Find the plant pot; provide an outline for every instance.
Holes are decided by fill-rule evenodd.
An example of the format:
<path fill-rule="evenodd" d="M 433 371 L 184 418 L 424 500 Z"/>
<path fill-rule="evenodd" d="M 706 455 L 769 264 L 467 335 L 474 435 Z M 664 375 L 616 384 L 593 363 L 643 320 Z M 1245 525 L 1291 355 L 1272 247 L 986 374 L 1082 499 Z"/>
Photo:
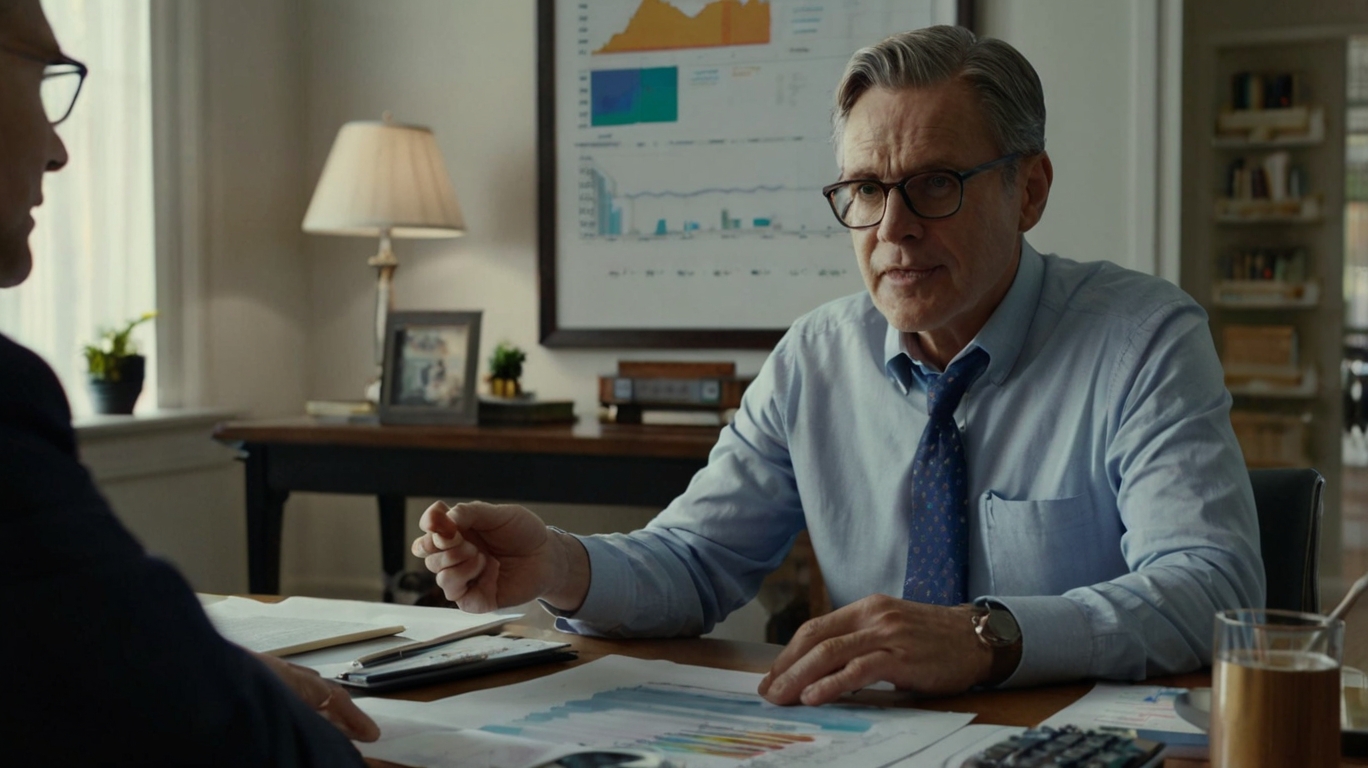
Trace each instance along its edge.
<path fill-rule="evenodd" d="M 114 381 L 92 377 L 88 378 L 88 389 L 92 405 L 97 414 L 131 414 L 140 395 L 144 384 L 146 357 L 139 355 L 134 355 L 120 359 L 118 371 L 119 381 Z"/>
<path fill-rule="evenodd" d="M 519 379 L 490 377 L 490 384 L 491 394 L 496 397 L 513 398 L 521 395 L 521 388 Z"/>

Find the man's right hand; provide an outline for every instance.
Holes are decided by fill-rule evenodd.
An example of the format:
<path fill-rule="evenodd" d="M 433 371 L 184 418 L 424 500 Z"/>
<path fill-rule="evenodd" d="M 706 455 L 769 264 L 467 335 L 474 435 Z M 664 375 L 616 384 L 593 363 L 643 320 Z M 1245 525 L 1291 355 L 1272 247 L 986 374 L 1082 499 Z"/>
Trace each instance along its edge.
<path fill-rule="evenodd" d="M 464 610 L 478 613 L 524 603 L 540 597 L 560 610 L 573 611 L 581 606 L 589 584 L 589 561 L 583 545 L 572 536 L 551 530 L 532 511 L 518 505 L 494 505 L 481 502 L 462 503 L 452 507 L 437 501 L 424 512 L 419 525 L 426 533 L 413 541 L 412 552 L 423 559 L 447 598 Z"/>

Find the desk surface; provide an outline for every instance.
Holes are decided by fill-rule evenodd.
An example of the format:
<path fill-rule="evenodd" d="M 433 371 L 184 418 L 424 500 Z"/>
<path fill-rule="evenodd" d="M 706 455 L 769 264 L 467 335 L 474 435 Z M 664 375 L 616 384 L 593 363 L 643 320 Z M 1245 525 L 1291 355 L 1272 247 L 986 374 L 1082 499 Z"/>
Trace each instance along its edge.
<path fill-rule="evenodd" d="M 306 417 L 285 419 L 222 423 L 215 428 L 214 439 L 224 442 L 269 444 L 320 445 L 539 453 L 569 455 L 644 456 L 671 458 L 705 459 L 718 440 L 719 428 L 621 425 L 585 421 L 571 426 L 474 426 L 342 424 L 320 422 Z"/>
<path fill-rule="evenodd" d="M 770 644 L 700 638 L 680 639 L 609 640 L 565 634 L 536 627 L 514 623 L 507 626 L 507 631 L 526 636 L 571 643 L 579 653 L 579 659 L 565 664 L 535 666 L 393 694 L 394 698 L 429 701 L 461 693 L 525 681 L 613 654 L 758 673 L 766 672 L 782 647 Z M 860 695 L 859 701 L 884 706 L 913 706 L 929 710 L 979 713 L 977 722 L 1026 726 L 1037 724 L 1080 698 L 1092 688 L 1091 682 L 1037 688 L 983 692 L 946 697 L 912 700 L 906 694 L 891 692 L 867 692 Z M 1165 679 L 1163 683 L 1183 687 L 1200 687 L 1210 685 L 1209 673 L 1196 673 Z"/>
<path fill-rule="evenodd" d="M 526 681 L 613 654 L 751 672 L 765 673 L 781 648 L 776 645 L 711 639 L 609 640 L 568 635 L 518 623 L 508 625 L 507 630 L 528 636 L 570 642 L 579 652 L 579 660 L 562 664 L 536 666 L 394 694 L 391 697 L 419 701 L 430 701 L 452 695 Z M 915 707 L 929 710 L 977 713 L 976 723 L 1030 726 L 1037 724 L 1080 698 L 1094 686 L 1089 682 L 1016 690 L 980 692 L 940 698 L 914 699 L 897 692 L 865 692 L 856 701 L 883 706 Z M 1210 673 L 1201 672 L 1153 680 L 1153 684 L 1181 687 L 1204 687 L 1210 685 Z M 1165 762 L 1166 768 L 1202 768 L 1206 762 L 1172 759 Z M 1368 766 L 1368 760 L 1346 758 L 1342 764 L 1346 766 Z"/>
<path fill-rule="evenodd" d="M 373 495 L 379 504 L 382 558 L 387 585 L 392 585 L 402 570 L 412 533 L 404 527 L 406 497 L 514 499 L 524 502 L 665 507 L 682 491 L 705 462 L 718 437 L 718 428 L 603 425 L 591 421 L 573 426 L 392 426 L 323 423 L 306 417 L 277 420 L 223 423 L 214 430 L 215 439 L 239 447 L 245 460 L 249 589 L 255 593 L 275 593 L 279 587 L 280 546 L 285 504 L 291 492 L 305 492 Z"/>

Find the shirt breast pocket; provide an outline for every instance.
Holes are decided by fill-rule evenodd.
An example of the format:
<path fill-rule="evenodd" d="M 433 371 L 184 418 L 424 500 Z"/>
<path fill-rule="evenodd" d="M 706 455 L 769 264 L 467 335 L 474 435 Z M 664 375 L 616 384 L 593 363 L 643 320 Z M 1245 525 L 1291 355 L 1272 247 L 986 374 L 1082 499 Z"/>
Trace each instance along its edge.
<path fill-rule="evenodd" d="M 980 500 L 992 593 L 1000 595 L 1058 595 L 1077 587 L 1090 585 L 1116 575 L 1109 573 L 1119 558 L 1119 540 L 1108 533 L 1108 527 L 1100 522 L 1089 498 L 1083 495 L 1051 500 L 1007 500 L 990 491 Z"/>

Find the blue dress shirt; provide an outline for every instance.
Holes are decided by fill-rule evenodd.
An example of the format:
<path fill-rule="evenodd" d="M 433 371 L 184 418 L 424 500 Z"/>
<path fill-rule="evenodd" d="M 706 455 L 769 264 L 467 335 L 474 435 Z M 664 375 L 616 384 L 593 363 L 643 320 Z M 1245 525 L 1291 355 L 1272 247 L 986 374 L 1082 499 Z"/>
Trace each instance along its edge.
<path fill-rule="evenodd" d="M 1023 632 L 1023 655 L 1009 686 L 1091 677 L 1130 679 L 1192 670 L 1210 661 L 1215 611 L 1264 604 L 1264 584 L 1256 512 L 1246 469 L 1229 420 L 1230 401 L 1204 312 L 1189 296 L 1165 281 L 1102 262 L 1082 263 L 1038 253 L 1023 241 L 1017 276 L 1004 299 L 972 342 L 992 359 L 955 411 L 968 454 L 970 513 L 969 595 L 990 597 L 1012 611 Z M 901 339 L 864 293 L 833 301 L 800 318 L 781 340 L 746 393 L 739 412 L 685 492 L 640 532 L 582 537 L 590 557 L 593 581 L 581 609 L 557 623 L 576 632 L 613 635 L 688 635 L 703 632 L 754 596 L 764 576 L 780 564 L 798 533 L 807 527 L 834 607 L 877 593 L 900 596 L 906 571 L 913 457 L 927 418 L 923 368 L 905 353 Z"/>

